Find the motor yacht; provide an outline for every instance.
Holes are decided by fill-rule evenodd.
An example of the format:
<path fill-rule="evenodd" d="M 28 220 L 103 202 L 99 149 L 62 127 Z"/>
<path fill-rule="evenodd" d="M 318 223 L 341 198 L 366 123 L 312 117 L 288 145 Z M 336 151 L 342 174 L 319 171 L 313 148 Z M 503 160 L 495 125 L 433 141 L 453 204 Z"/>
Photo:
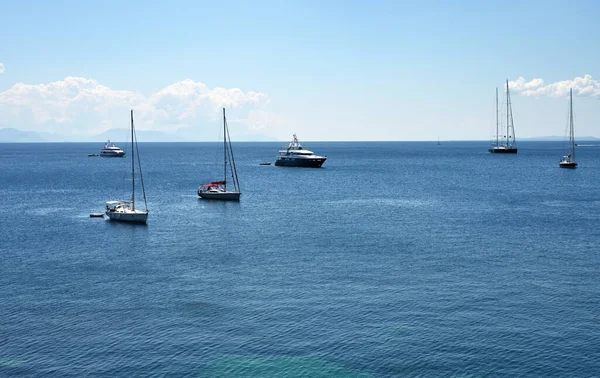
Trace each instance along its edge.
<path fill-rule="evenodd" d="M 125 153 L 122 149 L 116 146 L 109 140 L 105 143 L 105 144 L 103 149 L 100 152 L 100 156 L 103 157 L 122 157 L 126 154 Z"/>
<path fill-rule="evenodd" d="M 315 155 L 312 151 L 304 149 L 299 142 L 296 133 L 293 136 L 293 141 L 286 146 L 284 145 L 280 151 L 275 163 L 276 166 L 301 167 L 305 167 L 320 168 L 327 158 L 326 156 L 321 156 Z"/>

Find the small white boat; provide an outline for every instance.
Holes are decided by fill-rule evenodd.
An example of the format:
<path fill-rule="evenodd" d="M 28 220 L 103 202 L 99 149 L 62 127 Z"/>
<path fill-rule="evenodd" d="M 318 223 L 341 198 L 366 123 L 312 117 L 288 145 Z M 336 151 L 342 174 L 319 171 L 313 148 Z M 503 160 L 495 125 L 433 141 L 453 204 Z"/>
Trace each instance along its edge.
<path fill-rule="evenodd" d="M 223 171 L 223 180 L 213 181 L 207 184 L 201 184 L 198 188 L 197 193 L 200 198 L 205 199 L 239 201 L 241 193 L 240 194 L 239 182 L 232 149 L 226 119 L 225 110 L 223 107 L 223 118 L 224 122 L 223 127 L 224 136 L 223 155 L 224 160 Z M 227 175 L 230 171 L 232 182 L 233 190 L 227 190 Z"/>
<path fill-rule="evenodd" d="M 133 109 L 131 112 L 131 141 L 132 183 L 132 195 L 131 200 L 115 200 L 106 202 L 106 214 L 110 220 L 117 221 L 139 223 L 146 224 L 148 216 L 147 204 L 140 162 L 138 157 L 138 166 L 140 174 L 140 179 L 145 206 L 145 210 L 136 209 L 135 198 L 135 155 L 139 156 L 139 152 L 137 149 L 137 140 L 135 136 L 133 117 Z"/>
<path fill-rule="evenodd" d="M 100 156 L 105 157 L 122 157 L 126 154 L 125 153 L 122 149 L 116 146 L 109 140 L 105 143 L 105 144 L 103 149 L 100 152 Z M 91 156 L 93 155 L 88 155 Z"/>

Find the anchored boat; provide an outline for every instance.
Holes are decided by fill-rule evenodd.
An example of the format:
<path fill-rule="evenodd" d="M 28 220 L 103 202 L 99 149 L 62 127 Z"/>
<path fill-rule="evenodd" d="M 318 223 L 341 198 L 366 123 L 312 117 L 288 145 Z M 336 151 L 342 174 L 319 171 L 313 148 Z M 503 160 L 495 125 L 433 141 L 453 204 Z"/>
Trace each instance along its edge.
<path fill-rule="evenodd" d="M 142 174 L 141 165 L 139 157 L 139 151 L 137 147 L 137 139 L 135 135 L 133 115 L 133 110 L 131 110 L 131 155 L 132 191 L 131 200 L 115 200 L 106 202 L 106 214 L 111 220 L 115 221 L 139 223 L 147 224 L 148 211 L 146 197 Z M 145 208 L 145 210 L 136 209 L 135 192 L 135 154 L 138 157 L 137 161 Z"/>
<path fill-rule="evenodd" d="M 105 143 L 105 144 L 103 148 L 100 152 L 100 156 L 103 157 L 122 157 L 126 154 L 125 153 L 122 149 L 116 146 L 109 140 Z M 90 156 L 95 156 L 93 155 L 87 155 Z M 97 156 L 99 155 L 94 155 Z"/>
<path fill-rule="evenodd" d="M 275 163 L 276 166 L 303 167 L 320 168 L 327 158 L 326 156 L 321 156 L 315 155 L 312 151 L 304 149 L 299 142 L 296 134 L 293 134 L 293 141 L 286 146 L 284 145 L 280 151 Z"/>
<path fill-rule="evenodd" d="M 241 193 L 239 187 L 239 183 L 233 152 L 225 114 L 225 110 L 223 107 L 223 131 L 224 135 L 223 156 L 224 161 L 223 166 L 223 180 L 213 181 L 209 183 L 200 185 L 197 191 L 199 197 L 203 199 L 230 200 L 239 202 Z M 231 184 L 228 191 L 227 182 L 228 171 L 231 175 Z M 233 190 L 231 190 L 231 186 L 233 186 Z"/>
<path fill-rule="evenodd" d="M 518 150 L 516 147 L 516 142 L 513 117 L 512 112 L 512 107 L 510 99 L 509 87 L 508 80 L 506 80 L 506 135 L 500 141 L 499 131 L 498 108 L 498 90 L 496 87 L 496 140 L 488 151 L 495 154 L 516 154 Z"/>
<path fill-rule="evenodd" d="M 577 168 L 577 163 L 575 159 L 575 152 L 574 131 L 573 112 L 572 91 L 572 87 L 570 90 L 570 96 L 569 119 L 569 153 L 563 157 L 559 163 L 559 167 L 564 168 Z"/>

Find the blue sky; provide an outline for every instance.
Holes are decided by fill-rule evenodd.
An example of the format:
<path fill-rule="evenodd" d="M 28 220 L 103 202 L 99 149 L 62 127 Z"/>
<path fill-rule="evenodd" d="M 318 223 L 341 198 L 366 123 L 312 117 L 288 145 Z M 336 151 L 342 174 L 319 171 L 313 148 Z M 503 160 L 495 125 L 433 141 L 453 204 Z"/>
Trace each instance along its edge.
<path fill-rule="evenodd" d="M 591 77 L 579 82 L 574 102 L 577 134 L 599 136 L 600 60 L 598 16 L 600 3 L 593 1 L 497 1 L 378 1 L 226 2 L 177 1 L 148 4 L 142 1 L 116 2 L 63 2 L 0 1 L 0 63 L 5 69 L 0 75 L 0 126 L 70 135 L 93 135 L 114 127 L 127 127 L 127 108 L 133 107 L 140 118 L 138 128 L 185 135 L 204 140 L 218 124 L 219 107 L 227 106 L 234 139 L 271 138 L 286 140 L 296 131 L 302 140 L 402 140 L 489 139 L 494 123 L 494 90 L 507 79 L 516 83 L 521 76 L 526 84 L 537 78 L 544 80 L 534 92 L 514 87 L 512 98 L 517 136 L 563 135 L 568 102 L 561 88 L 577 78 Z M 63 83 L 68 77 L 81 79 Z"/>

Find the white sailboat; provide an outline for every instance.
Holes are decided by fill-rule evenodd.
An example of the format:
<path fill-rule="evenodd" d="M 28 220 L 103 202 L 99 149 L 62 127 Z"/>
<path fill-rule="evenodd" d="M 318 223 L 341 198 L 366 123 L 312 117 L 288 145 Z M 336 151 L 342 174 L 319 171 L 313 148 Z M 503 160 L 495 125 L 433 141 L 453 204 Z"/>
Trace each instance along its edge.
<path fill-rule="evenodd" d="M 511 101 L 510 100 L 509 87 L 508 80 L 506 80 L 506 135 L 504 136 L 507 140 L 502 139 L 502 144 L 500 143 L 498 113 L 498 90 L 496 87 L 496 140 L 488 151 L 495 154 L 504 153 L 516 154 L 518 150 L 516 147 L 516 140 L 515 135 Z"/>
<path fill-rule="evenodd" d="M 223 180 L 213 181 L 209 183 L 200 185 L 197 191 L 199 197 L 203 199 L 229 200 L 234 201 L 239 201 L 241 195 L 236 167 L 233 152 L 225 114 L 225 110 L 223 107 L 223 131 L 224 135 L 223 140 L 224 144 L 223 146 L 224 150 L 223 159 L 224 157 L 223 170 Z M 227 189 L 228 170 L 231 174 L 231 179 L 230 190 Z M 231 186 L 233 186 L 233 190 L 231 190 Z"/>
<path fill-rule="evenodd" d="M 132 182 L 132 193 L 131 200 L 115 200 L 106 202 L 106 214 L 110 220 L 125 222 L 140 223 L 146 224 L 147 222 L 148 213 L 146 197 L 142 175 L 141 164 L 139 158 L 139 151 L 137 148 L 137 140 L 134 129 L 133 110 L 131 110 L 131 134 Z M 138 158 L 138 166 L 140 175 L 140 179 L 145 206 L 145 210 L 136 209 L 135 196 L 135 154 Z"/>
<path fill-rule="evenodd" d="M 563 157 L 559 163 L 559 167 L 564 168 L 577 168 L 577 163 L 575 159 L 575 148 L 574 131 L 573 112 L 572 91 L 572 87 L 570 90 L 570 96 L 569 119 L 569 153 Z"/>

